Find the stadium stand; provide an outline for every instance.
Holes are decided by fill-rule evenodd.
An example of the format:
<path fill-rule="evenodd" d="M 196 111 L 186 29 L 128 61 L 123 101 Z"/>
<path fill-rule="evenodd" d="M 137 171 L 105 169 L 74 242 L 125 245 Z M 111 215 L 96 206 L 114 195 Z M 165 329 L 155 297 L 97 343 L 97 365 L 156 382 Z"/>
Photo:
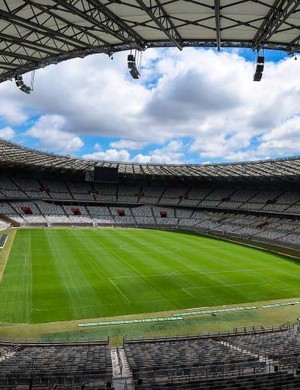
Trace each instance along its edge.
<path fill-rule="evenodd" d="M 24 226 L 37 224 L 42 225 L 52 224 L 59 225 L 58 223 L 76 225 L 111 225 L 156 226 L 162 226 L 172 228 L 186 228 L 213 234 L 251 239 L 260 241 L 264 239 L 282 245 L 299 246 L 300 228 L 300 222 L 297 215 L 285 214 L 267 214 L 263 213 L 249 214 L 240 212 L 230 213 L 225 210 L 218 212 L 219 208 L 207 208 L 203 209 L 187 208 L 162 207 L 155 205 L 134 206 L 130 205 L 126 207 L 97 205 L 87 203 L 79 205 L 75 203 L 69 204 L 61 204 L 67 202 L 62 200 L 49 202 L 40 200 L 36 201 L 31 200 L 21 201 L 10 200 L 10 202 L 4 201 L 0 202 L 0 214 L 20 223 Z M 120 216 L 117 211 L 124 210 L 125 215 Z"/>
<path fill-rule="evenodd" d="M 0 345 L 0 389 L 81 389 L 86 388 L 103 389 L 110 388 L 112 383 L 112 364 L 110 354 L 110 349 L 107 342 L 97 343 L 75 344 L 10 344 L 8 343 Z"/>
<path fill-rule="evenodd" d="M 275 242 L 295 245 L 299 244 L 299 219 L 297 214 L 283 213 L 260 213 L 256 210 L 255 214 L 235 209 L 235 213 L 230 213 L 225 208 L 222 212 L 218 212 L 219 208 L 187 208 L 161 207 L 157 205 L 139 206 L 128 205 L 121 208 L 125 213 L 124 217 L 118 214 L 119 206 L 94 205 L 94 202 L 79 205 L 73 200 L 73 204 L 65 204 L 66 200 L 53 201 L 50 203 L 44 200 L 30 200 L 23 195 L 26 200 L 13 200 L 0 202 L 0 214 L 26 225 L 54 223 L 91 225 L 96 224 L 128 224 L 140 226 L 147 225 L 168 226 L 174 228 L 193 228 L 201 229 L 209 233 L 226 235 L 235 234 L 241 237 L 270 240 Z M 73 210 L 78 210 L 77 216 Z"/>
<path fill-rule="evenodd" d="M 252 390 L 264 390 L 269 389 L 273 390 L 288 389 L 298 389 L 300 384 L 299 378 L 296 377 L 292 374 L 285 373 L 275 374 L 257 374 L 254 376 L 249 376 L 221 379 L 192 380 L 188 379 L 182 384 L 175 382 L 176 383 L 169 382 L 165 384 L 147 384 L 137 385 L 135 389 L 142 390 L 150 390 L 155 389 L 159 390 L 172 389 L 185 389 L 194 390 L 198 389 L 211 390 L 221 390 L 225 389 L 232 390 L 243 389 Z"/>
<path fill-rule="evenodd" d="M 242 389 L 298 389 L 300 384 L 299 365 L 300 339 L 298 325 L 285 324 L 279 327 L 268 328 L 258 327 L 236 329 L 226 334 L 216 334 L 199 336 L 137 340 L 124 339 L 124 347 L 110 348 L 108 342 L 81 343 L 21 344 L 0 341 L 0 389 L 106 389 L 110 388 L 139 389 L 208 389 L 215 390 L 225 389 L 229 390 Z M 123 378 L 123 387 L 113 385 Z"/>
<path fill-rule="evenodd" d="M 8 223 L 4 221 L 1 221 L 0 219 L 0 231 L 8 229 L 10 227 L 10 223 Z"/>
<path fill-rule="evenodd" d="M 269 359 L 278 359 L 287 355 L 290 356 L 300 356 L 300 342 L 299 333 L 298 329 L 291 329 L 285 332 L 271 333 L 265 333 L 260 334 L 231 337 L 226 338 L 226 342 L 233 346 L 237 347 L 242 350 L 246 349 L 252 353 L 261 356 L 263 356 Z"/>
<path fill-rule="evenodd" d="M 0 139 L 0 152 L 5 151 L 0 160 L 0 228 L 6 229 L 12 221 L 24 226 L 123 226 L 168 229 L 180 229 L 257 246 L 273 250 L 300 254 L 300 188 L 295 180 L 300 174 L 300 159 L 285 159 L 248 163 L 195 166 L 136 164 L 96 162 L 42 153 L 21 147 Z M 274 331 L 244 332 L 240 334 L 221 335 L 178 339 L 148 340 L 125 340 L 124 349 L 119 351 L 128 363 L 136 389 L 232 389 L 300 388 L 298 364 L 300 353 L 298 328 L 290 328 Z M 107 344 L 95 345 L 27 345 L 3 343 L 0 347 L 0 389 L 19 389 L 66 388 L 105 389 L 113 386 L 111 351 Z M 118 183 L 90 182 L 85 174 L 96 165 L 104 167 L 118 167 Z M 27 173 L 20 175 L 20 168 Z"/>
<path fill-rule="evenodd" d="M 218 335 L 183 338 L 172 338 L 145 340 L 125 340 L 124 349 L 131 368 L 136 389 L 172 388 L 176 389 L 226 389 L 230 390 L 237 389 L 296 389 L 300 382 L 297 369 L 299 357 L 299 328 L 286 325 L 275 329 L 254 329 L 237 332 L 233 335 Z"/>
<path fill-rule="evenodd" d="M 118 187 L 118 202 L 121 203 L 137 203 L 138 199 L 141 195 L 142 194 L 141 189 L 141 185 L 139 184 L 134 184 L 124 185 L 120 184 Z"/>

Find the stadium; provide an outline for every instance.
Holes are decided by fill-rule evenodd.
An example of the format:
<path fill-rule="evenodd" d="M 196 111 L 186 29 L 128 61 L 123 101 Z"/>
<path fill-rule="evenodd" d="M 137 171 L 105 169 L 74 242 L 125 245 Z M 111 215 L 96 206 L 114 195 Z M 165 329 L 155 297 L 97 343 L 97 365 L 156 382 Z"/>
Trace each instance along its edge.
<path fill-rule="evenodd" d="M 0 138 L 0 389 L 149 389 L 298 389 L 300 385 L 299 363 L 300 341 L 299 333 L 300 277 L 299 267 L 300 245 L 300 157 L 292 157 L 245 162 L 210 164 L 161 164 L 100 161 L 44 152 Z M 13 79 L 20 91 L 30 94 L 34 89 L 24 82 L 23 74 L 60 62 L 97 53 L 110 56 L 129 49 L 128 69 L 133 79 L 141 77 L 137 59 L 140 52 L 149 48 L 184 47 L 249 48 L 258 53 L 253 81 L 260 81 L 264 70 L 264 58 L 259 51 L 273 49 L 293 55 L 299 52 L 299 1 L 208 1 L 113 1 L 83 0 L 73 1 L 57 0 L 33 1 L 18 0 L 0 3 L 0 30 L 1 38 L 0 83 Z"/>

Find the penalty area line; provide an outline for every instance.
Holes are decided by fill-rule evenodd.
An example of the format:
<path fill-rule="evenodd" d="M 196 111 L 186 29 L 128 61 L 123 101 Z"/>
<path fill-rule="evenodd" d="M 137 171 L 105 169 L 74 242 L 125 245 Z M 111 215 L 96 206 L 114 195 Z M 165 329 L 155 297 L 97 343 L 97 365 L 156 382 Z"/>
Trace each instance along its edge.
<path fill-rule="evenodd" d="M 128 298 L 122 291 L 114 282 L 109 276 L 108 278 L 111 283 L 117 290 L 126 300 L 128 303 L 132 303 Z"/>

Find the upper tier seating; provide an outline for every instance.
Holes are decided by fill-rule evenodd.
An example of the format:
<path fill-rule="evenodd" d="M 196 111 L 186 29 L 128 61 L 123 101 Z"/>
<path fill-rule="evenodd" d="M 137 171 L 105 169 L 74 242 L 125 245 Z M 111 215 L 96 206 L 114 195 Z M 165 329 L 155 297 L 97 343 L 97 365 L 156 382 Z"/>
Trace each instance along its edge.
<path fill-rule="evenodd" d="M 118 202 L 121 203 L 137 203 L 139 198 L 142 193 L 141 192 L 141 185 L 139 184 L 134 184 L 124 185 L 120 184 L 118 187 Z"/>
<path fill-rule="evenodd" d="M 300 191 L 280 189 L 276 190 L 258 189 L 257 190 L 236 188 L 197 187 L 196 185 L 170 185 L 162 184 L 144 185 L 140 183 L 99 184 L 82 181 L 68 181 L 51 180 L 46 178 L 36 179 L 28 177 L 13 176 L 10 178 L 2 176 L 0 180 L 0 199 L 21 199 L 70 200 L 90 202 L 96 201 L 106 203 L 131 204 L 143 204 L 160 205 L 164 207 L 172 206 L 193 207 L 233 210 L 249 210 L 282 214 L 300 214 Z"/>

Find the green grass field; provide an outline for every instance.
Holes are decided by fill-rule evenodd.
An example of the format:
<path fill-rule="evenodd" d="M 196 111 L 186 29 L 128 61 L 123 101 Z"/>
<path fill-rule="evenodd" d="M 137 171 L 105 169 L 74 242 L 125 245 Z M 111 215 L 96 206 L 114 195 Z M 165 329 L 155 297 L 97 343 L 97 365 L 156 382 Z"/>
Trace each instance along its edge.
<path fill-rule="evenodd" d="M 0 322 L 35 323 L 102 317 L 183 309 L 198 307 L 245 303 L 296 297 L 300 297 L 300 265 L 295 262 L 261 251 L 225 242 L 184 233 L 163 231 L 130 229 L 31 229 L 17 232 L 7 265 L 0 286 Z"/>

